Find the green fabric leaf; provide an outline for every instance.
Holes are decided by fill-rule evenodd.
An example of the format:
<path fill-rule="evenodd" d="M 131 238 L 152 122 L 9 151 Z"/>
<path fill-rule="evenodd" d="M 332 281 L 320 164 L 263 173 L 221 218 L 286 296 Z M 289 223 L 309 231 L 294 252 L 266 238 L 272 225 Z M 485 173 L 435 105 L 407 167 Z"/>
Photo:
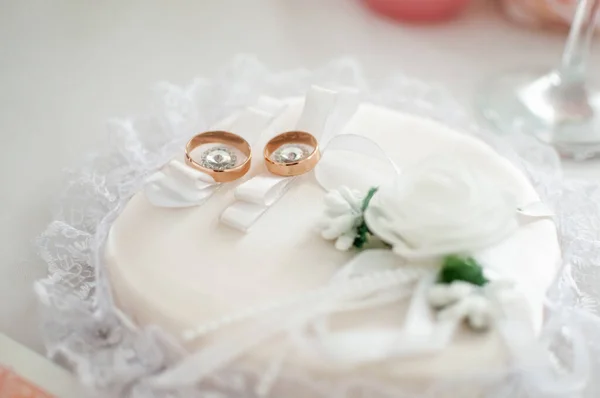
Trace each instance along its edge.
<path fill-rule="evenodd" d="M 485 277 L 481 265 L 477 263 L 477 261 L 471 257 L 463 257 L 455 255 L 449 255 L 444 260 L 438 278 L 438 282 L 446 284 L 449 284 L 455 281 L 464 281 L 479 286 L 483 286 L 489 282 Z"/>

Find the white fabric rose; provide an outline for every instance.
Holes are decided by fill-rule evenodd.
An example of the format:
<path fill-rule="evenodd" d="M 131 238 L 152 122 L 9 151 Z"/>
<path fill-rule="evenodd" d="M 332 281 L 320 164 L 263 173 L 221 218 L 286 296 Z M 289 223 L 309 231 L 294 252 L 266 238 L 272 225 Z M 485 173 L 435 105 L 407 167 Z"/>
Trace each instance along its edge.
<path fill-rule="evenodd" d="M 362 210 L 361 208 L 363 199 L 361 193 L 356 190 L 352 190 L 345 186 L 343 186 L 338 189 L 328 192 L 325 197 L 325 204 L 326 208 L 324 217 L 320 223 L 322 238 L 329 240 L 336 240 L 335 246 L 338 250 L 345 251 L 349 250 L 353 245 L 357 232 L 357 226 L 362 220 Z"/>
<path fill-rule="evenodd" d="M 395 253 L 407 259 L 423 259 L 434 258 L 450 254 L 469 253 L 497 243 L 509 236 L 518 226 L 516 214 L 517 206 L 515 197 L 497 185 L 491 178 L 479 172 L 476 167 L 460 160 L 442 157 L 429 160 L 410 170 L 406 170 L 391 184 L 381 186 L 372 199 L 364 215 L 366 223 L 372 233 L 392 246 Z"/>

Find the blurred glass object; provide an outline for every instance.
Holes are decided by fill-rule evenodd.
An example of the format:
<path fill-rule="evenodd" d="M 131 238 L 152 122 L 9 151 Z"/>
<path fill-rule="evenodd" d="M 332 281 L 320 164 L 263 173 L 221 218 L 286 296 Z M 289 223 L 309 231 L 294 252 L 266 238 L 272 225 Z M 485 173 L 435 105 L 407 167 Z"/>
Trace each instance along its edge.
<path fill-rule="evenodd" d="M 562 156 L 581 160 L 594 158 L 600 155 L 600 92 L 589 83 L 588 76 L 588 61 L 595 24 L 600 10 L 600 0 L 580 0 L 572 24 L 560 64 L 552 70 L 524 70 L 504 75 L 491 81 L 482 91 L 478 99 L 478 108 L 482 116 L 501 132 L 509 132 L 517 130 L 532 134 L 555 147 Z"/>
<path fill-rule="evenodd" d="M 363 0 L 367 5 L 376 12 L 399 21 L 426 22 L 431 22 L 447 20 L 455 16 L 466 7 L 471 0 Z"/>
<path fill-rule="evenodd" d="M 503 9 L 509 19 L 518 23 L 533 27 L 566 29 L 570 26 L 578 4 L 578 0 L 500 0 Z M 597 21 L 596 28 L 600 28 L 599 20 Z"/>

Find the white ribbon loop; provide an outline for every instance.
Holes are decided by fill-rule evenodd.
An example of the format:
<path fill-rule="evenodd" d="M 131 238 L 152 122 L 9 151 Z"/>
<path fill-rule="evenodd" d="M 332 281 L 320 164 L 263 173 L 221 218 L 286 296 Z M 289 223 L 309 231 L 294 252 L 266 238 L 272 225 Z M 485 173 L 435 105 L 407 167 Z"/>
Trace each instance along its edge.
<path fill-rule="evenodd" d="M 294 129 L 309 132 L 319 140 L 319 144 L 323 151 L 329 138 L 339 133 L 345 124 L 355 112 L 358 106 L 358 93 L 353 90 L 342 90 L 338 92 L 318 87 L 313 85 L 306 96 L 303 111 Z M 274 176 L 267 172 L 256 176 L 237 187 L 235 192 L 236 202 L 224 210 L 221 216 L 221 221 L 225 224 L 245 232 L 285 193 L 288 186 L 296 178 Z"/>
<path fill-rule="evenodd" d="M 162 207 L 172 208 L 189 207 L 191 202 L 197 205 L 204 203 L 213 193 L 216 182 L 209 175 L 188 167 L 180 161 L 176 160 L 172 160 L 159 171 L 149 177 L 146 181 L 144 188 L 144 192 L 147 199 L 153 204 Z"/>
<path fill-rule="evenodd" d="M 148 200 L 154 205 L 159 207 L 176 208 L 195 206 L 201 205 L 217 191 L 221 185 L 207 174 L 188 166 L 179 160 L 172 160 L 164 168 L 148 178 L 143 190 Z M 265 96 L 259 98 L 256 105 L 245 109 L 231 122 L 224 126 L 216 127 L 239 134 L 252 144 L 257 141 L 261 134 L 268 126 L 274 118 L 278 114 L 284 109 L 284 105 L 281 101 Z"/>
<path fill-rule="evenodd" d="M 344 186 L 363 192 L 368 191 L 371 187 L 378 186 L 397 177 L 399 173 L 399 169 L 378 144 L 366 137 L 353 134 L 342 134 L 332 138 L 325 149 L 321 158 L 314 171 L 317 182 L 327 191 Z"/>
<path fill-rule="evenodd" d="M 283 177 L 265 173 L 254 177 L 251 184 L 242 184 L 235 190 L 234 195 L 237 202 L 225 209 L 221 216 L 221 222 L 242 232 L 246 232 L 262 215 L 272 205 L 284 194 L 288 187 L 295 177 Z"/>
<path fill-rule="evenodd" d="M 239 201 L 228 207 L 221 215 L 220 220 L 222 223 L 239 231 L 243 232 L 247 232 L 249 228 L 253 225 L 268 208 L 267 206 L 255 204 L 243 201 Z"/>
<path fill-rule="evenodd" d="M 336 106 L 336 92 L 331 90 L 316 86 L 312 86 L 309 90 L 306 95 L 302 113 L 294 129 L 307 132 L 319 139 L 325 128 L 328 119 Z"/>
<path fill-rule="evenodd" d="M 294 180 L 294 177 L 283 177 L 270 174 L 262 174 L 252 178 L 252 184 L 241 184 L 235 191 L 235 198 L 240 201 L 243 201 L 254 204 L 267 207 L 275 203 L 279 197 L 283 194 L 287 185 Z"/>
<path fill-rule="evenodd" d="M 360 100 L 358 91 L 354 89 L 340 89 L 336 95 L 336 101 L 334 109 L 326 120 L 324 128 L 321 130 L 321 134 L 318 138 L 320 146 L 323 150 L 328 146 L 331 139 L 336 136 L 342 133 L 345 126 L 357 111 L 360 104 Z"/>

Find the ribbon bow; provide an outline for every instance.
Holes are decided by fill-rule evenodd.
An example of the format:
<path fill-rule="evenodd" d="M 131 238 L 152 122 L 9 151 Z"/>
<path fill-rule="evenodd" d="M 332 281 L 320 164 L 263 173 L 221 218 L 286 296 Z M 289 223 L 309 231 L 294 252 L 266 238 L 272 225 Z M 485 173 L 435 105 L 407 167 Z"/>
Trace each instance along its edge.
<path fill-rule="evenodd" d="M 143 190 L 148 200 L 154 205 L 159 207 L 176 208 L 195 206 L 200 205 L 213 195 L 222 185 L 218 183 L 209 175 L 186 165 L 182 160 L 175 159 L 167 163 L 163 168 L 152 175 L 146 180 Z M 225 130 L 239 133 L 251 144 L 256 142 L 264 130 L 270 125 L 274 118 L 282 112 L 285 107 L 281 101 L 268 97 L 260 97 L 256 105 L 245 109 L 232 121 L 230 120 L 210 128 L 214 130 Z"/>
<path fill-rule="evenodd" d="M 341 133 L 343 127 L 358 108 L 358 93 L 353 90 L 346 90 L 334 91 L 314 86 L 308 92 L 305 101 L 303 111 L 294 129 L 311 133 L 317 139 L 322 152 L 329 147 L 328 143 L 335 136 Z M 225 209 L 221 216 L 222 222 L 236 229 L 245 232 L 273 205 L 299 177 L 283 177 L 274 175 L 265 171 L 238 186 L 235 191 L 236 202 Z"/>

